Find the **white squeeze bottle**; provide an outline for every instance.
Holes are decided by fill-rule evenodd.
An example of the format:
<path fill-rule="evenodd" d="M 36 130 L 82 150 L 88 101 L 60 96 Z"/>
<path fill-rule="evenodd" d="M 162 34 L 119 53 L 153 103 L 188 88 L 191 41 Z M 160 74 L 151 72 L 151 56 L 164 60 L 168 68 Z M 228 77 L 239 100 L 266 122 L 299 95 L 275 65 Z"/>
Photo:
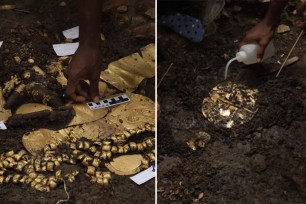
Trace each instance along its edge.
<path fill-rule="evenodd" d="M 259 45 L 254 43 L 255 44 L 247 44 L 242 46 L 236 54 L 236 57 L 230 60 L 227 64 L 225 70 L 225 79 L 227 78 L 228 68 L 231 63 L 236 60 L 239 62 L 242 62 L 247 65 L 257 63 L 257 55 L 259 47 Z M 264 55 L 262 59 L 263 60 L 267 59 L 271 57 L 275 54 L 275 49 L 274 45 L 272 41 L 270 41 L 265 50 Z"/>

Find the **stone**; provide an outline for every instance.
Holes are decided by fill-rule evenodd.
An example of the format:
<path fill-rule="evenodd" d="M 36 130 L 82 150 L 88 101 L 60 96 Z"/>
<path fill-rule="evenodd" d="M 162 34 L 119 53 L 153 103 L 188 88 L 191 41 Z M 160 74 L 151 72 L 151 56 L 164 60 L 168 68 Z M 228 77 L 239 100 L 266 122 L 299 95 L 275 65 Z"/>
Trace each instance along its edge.
<path fill-rule="evenodd" d="M 128 9 L 126 5 L 121 5 L 123 6 L 119 6 L 117 9 L 118 12 L 123 13 L 127 12 Z"/>
<path fill-rule="evenodd" d="M 283 33 L 288 32 L 290 31 L 290 27 L 288 25 L 282 24 L 278 26 L 276 32 L 279 34 Z"/>
<path fill-rule="evenodd" d="M 257 172 L 261 172 L 265 170 L 267 167 L 266 163 L 265 161 L 266 157 L 260 154 L 257 154 L 253 156 L 252 159 L 252 163 L 253 167 Z"/>

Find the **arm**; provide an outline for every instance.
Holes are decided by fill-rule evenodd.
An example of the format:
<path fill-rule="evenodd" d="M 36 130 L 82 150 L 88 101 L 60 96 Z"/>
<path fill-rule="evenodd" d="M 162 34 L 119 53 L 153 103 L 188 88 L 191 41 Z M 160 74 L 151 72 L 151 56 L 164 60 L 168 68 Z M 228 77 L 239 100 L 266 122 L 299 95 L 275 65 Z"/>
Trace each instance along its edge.
<path fill-rule="evenodd" d="M 302 2 L 293 13 L 296 15 L 298 15 L 305 17 L 305 15 L 303 16 L 303 14 L 306 8 L 306 2 Z M 304 18 L 304 21 L 298 22 L 297 26 L 305 30 L 306 30 L 306 21 Z"/>
<path fill-rule="evenodd" d="M 100 75 L 101 57 L 101 51 L 100 46 L 101 42 L 100 37 L 100 24 L 101 16 L 102 0 L 77 0 L 78 13 L 79 17 L 79 24 L 80 28 L 79 33 L 80 42 L 79 47 L 73 57 L 65 73 L 68 80 L 68 83 L 66 89 L 66 95 L 71 99 L 76 102 L 83 102 L 87 99 L 88 100 L 92 100 L 96 102 L 99 100 L 98 88 L 98 84 Z M 90 85 L 89 85 L 84 81 L 89 79 Z"/>
<path fill-rule="evenodd" d="M 288 0 L 271 0 L 269 7 L 269 8 L 264 19 L 254 27 L 250 30 L 247 33 L 240 45 L 241 46 L 245 44 L 254 43 L 254 42 L 258 43 L 260 48 L 258 54 L 258 61 L 261 61 L 262 58 L 266 47 L 269 42 L 271 39 L 278 24 L 279 23 L 281 14 Z"/>

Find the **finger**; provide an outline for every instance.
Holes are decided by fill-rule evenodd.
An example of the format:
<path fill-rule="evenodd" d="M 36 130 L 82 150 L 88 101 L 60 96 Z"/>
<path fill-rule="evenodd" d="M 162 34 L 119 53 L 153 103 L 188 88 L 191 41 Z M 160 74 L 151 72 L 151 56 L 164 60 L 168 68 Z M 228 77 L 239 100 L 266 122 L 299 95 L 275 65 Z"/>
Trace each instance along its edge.
<path fill-rule="evenodd" d="M 68 81 L 65 91 L 66 96 L 72 100 L 76 102 L 83 102 L 87 99 L 83 96 L 80 96 L 76 95 L 76 89 L 78 85 L 79 80 L 68 80 Z"/>
<path fill-rule="evenodd" d="M 302 3 L 301 3 L 294 12 L 295 15 L 299 15 L 303 14 L 304 10 L 305 12 L 306 6 L 306 2 Z"/>
<path fill-rule="evenodd" d="M 80 80 L 78 87 L 77 85 L 76 93 L 81 96 L 86 97 L 84 98 L 89 99 L 89 86 L 86 82 L 82 80 L 81 82 Z"/>
<path fill-rule="evenodd" d="M 68 97 L 75 102 L 80 103 L 82 103 L 86 101 L 86 98 L 85 97 L 74 94 L 72 94 Z"/>
<path fill-rule="evenodd" d="M 96 73 L 92 76 L 92 80 L 90 82 L 90 89 L 89 91 L 91 99 L 95 102 L 99 102 L 99 90 L 98 86 L 99 80 L 99 75 L 100 74 Z"/>

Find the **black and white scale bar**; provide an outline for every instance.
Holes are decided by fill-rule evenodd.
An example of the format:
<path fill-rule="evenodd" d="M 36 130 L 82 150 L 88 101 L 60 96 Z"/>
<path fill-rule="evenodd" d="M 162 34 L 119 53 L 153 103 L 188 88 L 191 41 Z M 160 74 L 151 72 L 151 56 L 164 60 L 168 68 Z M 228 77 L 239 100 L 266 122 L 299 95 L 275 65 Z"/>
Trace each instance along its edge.
<path fill-rule="evenodd" d="M 105 108 L 121 104 L 129 102 L 130 100 L 127 94 L 123 94 L 121 95 L 105 99 L 100 100 L 98 103 L 90 102 L 87 103 L 88 107 L 92 110 L 103 108 Z"/>

